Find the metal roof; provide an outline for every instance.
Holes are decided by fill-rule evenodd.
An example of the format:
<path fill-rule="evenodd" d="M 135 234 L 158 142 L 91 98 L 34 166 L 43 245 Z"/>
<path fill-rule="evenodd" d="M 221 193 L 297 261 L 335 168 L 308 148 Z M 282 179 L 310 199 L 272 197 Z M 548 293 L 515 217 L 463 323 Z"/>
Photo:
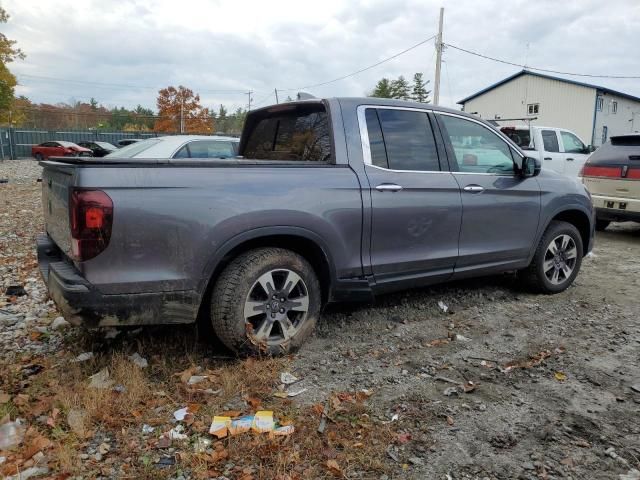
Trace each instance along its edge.
<path fill-rule="evenodd" d="M 524 69 L 469 96 L 457 102 L 457 104 L 463 104 L 470 100 L 479 96 L 491 90 L 525 74 L 546 79 L 559 81 L 571 84 L 595 89 L 603 92 L 620 96 L 629 99 L 640 102 L 640 98 L 629 94 L 614 90 L 609 88 L 577 81 L 535 72 Z"/>

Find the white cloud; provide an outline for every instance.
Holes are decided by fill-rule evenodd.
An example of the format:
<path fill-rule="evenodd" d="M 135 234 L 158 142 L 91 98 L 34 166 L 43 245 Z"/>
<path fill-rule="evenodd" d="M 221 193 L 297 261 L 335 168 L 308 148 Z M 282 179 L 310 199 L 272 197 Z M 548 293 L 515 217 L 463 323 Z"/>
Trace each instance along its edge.
<path fill-rule="evenodd" d="M 325 0 L 321 2 L 222 0 L 165 1 L 157 0 L 78 1 L 64 0 L 4 0 L 3 5 L 13 18 L 3 29 L 28 55 L 27 59 L 10 65 L 24 86 L 17 90 L 35 100 L 49 103 L 94 97 L 106 105 L 155 106 L 156 90 L 171 84 L 183 84 L 200 93 L 206 105 L 223 103 L 233 107 L 246 104 L 246 94 L 217 92 L 221 90 L 255 90 L 254 101 L 273 102 L 273 88 L 290 88 L 323 82 L 372 64 L 436 33 L 439 5 L 445 6 L 445 42 L 515 62 L 561 70 L 600 74 L 640 75 L 640 57 L 633 52 L 640 38 L 640 4 L 634 0 L 535 1 L 417 0 L 376 1 L 372 0 Z M 519 69 L 483 60 L 451 49 L 445 50 L 440 103 L 454 107 L 456 101 Z M 431 42 L 397 59 L 346 80 L 310 90 L 318 96 L 360 96 L 372 88 L 378 78 L 425 72 L 425 78 L 433 79 L 433 46 Z M 594 79 L 590 81 L 640 96 L 640 81 Z M 64 78 L 90 82 L 138 86 L 142 88 L 96 85 L 32 78 L 25 75 Z"/>

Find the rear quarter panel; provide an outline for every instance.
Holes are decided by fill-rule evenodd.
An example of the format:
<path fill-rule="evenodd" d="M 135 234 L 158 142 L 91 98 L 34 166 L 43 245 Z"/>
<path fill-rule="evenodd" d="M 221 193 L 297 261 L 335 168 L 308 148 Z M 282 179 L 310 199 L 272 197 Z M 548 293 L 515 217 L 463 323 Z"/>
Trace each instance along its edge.
<path fill-rule="evenodd" d="M 101 188 L 112 198 L 114 205 L 114 220 L 111 241 L 106 250 L 95 258 L 78 266 L 88 280 L 104 293 L 134 293 L 160 291 L 200 290 L 212 271 L 212 261 L 224 246 L 240 235 L 266 227 L 293 227 L 310 232 L 324 241 L 338 278 L 361 275 L 360 249 L 362 221 L 362 203 L 359 186 L 355 174 L 347 165 L 310 167 L 300 166 L 167 167 L 154 165 L 153 167 L 83 168 L 78 170 L 78 184 L 86 188 Z"/>

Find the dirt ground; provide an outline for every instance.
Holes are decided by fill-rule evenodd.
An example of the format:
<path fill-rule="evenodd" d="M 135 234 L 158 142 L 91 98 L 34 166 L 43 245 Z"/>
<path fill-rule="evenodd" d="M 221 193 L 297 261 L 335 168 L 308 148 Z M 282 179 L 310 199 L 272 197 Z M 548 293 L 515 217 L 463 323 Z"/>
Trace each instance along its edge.
<path fill-rule="evenodd" d="M 53 327 L 58 313 L 48 300 L 34 261 L 33 235 L 42 229 L 37 165 L 27 162 L 0 162 L 0 178 L 10 179 L 0 189 L 0 477 L 29 469 L 44 478 L 172 478 L 286 479 L 307 478 L 444 479 L 640 479 L 640 449 L 640 224 L 615 224 L 598 236 L 593 254 L 586 258 L 574 286 L 556 296 L 533 295 L 519 289 L 511 276 L 485 278 L 381 297 L 372 305 L 336 305 L 326 309 L 315 337 L 297 354 L 284 360 L 237 360 L 213 346 L 198 327 L 162 327 L 120 332 L 87 331 L 69 326 Z M 295 425 L 296 432 L 284 438 L 268 438 L 249 433 L 219 441 L 207 433 L 211 416 L 227 410 L 252 414 L 258 409 L 273 410 L 283 424 Z M 185 440 L 161 441 L 179 423 L 172 419 L 173 410 L 192 404 L 193 418 L 182 426 Z M 21 419 L 24 431 L 20 442 L 2 450 L 3 427 Z M 88 377 L 108 366 L 114 387 L 92 391 Z M 286 370 L 300 379 L 288 391 L 307 389 L 295 397 L 283 399 L 280 374 Z M 23 284 L 26 296 L 5 296 L 6 287 Z M 129 356 L 135 352 L 148 360 L 148 367 L 134 367 Z M 73 362 L 82 352 L 93 352 L 91 360 Z M 203 384 L 188 384 L 192 376 L 207 376 Z M 323 434 L 316 431 L 321 422 L 328 424 Z"/>

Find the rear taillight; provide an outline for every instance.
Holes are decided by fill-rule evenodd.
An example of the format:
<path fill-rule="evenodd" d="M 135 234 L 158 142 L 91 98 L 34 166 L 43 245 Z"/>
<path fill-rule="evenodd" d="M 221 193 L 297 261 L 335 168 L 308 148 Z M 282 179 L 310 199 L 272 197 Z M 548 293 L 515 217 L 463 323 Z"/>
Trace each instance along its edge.
<path fill-rule="evenodd" d="M 585 177 L 595 177 L 616 178 L 620 178 L 622 175 L 622 167 L 597 166 L 593 165 L 585 164 L 580 173 L 580 176 Z"/>
<path fill-rule="evenodd" d="M 110 239 L 113 220 L 113 203 L 110 197 L 104 192 L 100 190 L 72 190 L 70 200 L 70 219 L 72 255 L 76 261 L 85 261 L 95 257 L 106 249 Z"/>

